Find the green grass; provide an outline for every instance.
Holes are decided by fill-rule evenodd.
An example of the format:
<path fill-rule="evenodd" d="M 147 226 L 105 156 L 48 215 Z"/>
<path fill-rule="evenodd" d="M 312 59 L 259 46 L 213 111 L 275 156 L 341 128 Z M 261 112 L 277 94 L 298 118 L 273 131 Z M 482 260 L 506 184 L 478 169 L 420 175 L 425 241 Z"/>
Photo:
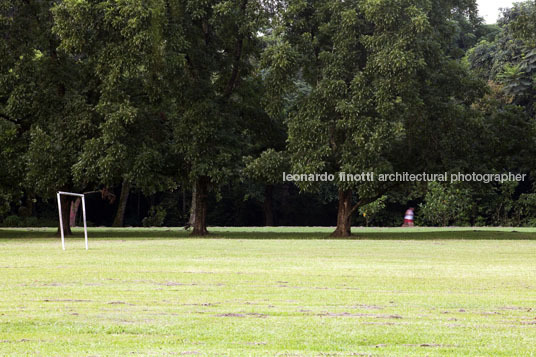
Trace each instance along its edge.
<path fill-rule="evenodd" d="M 0 355 L 104 356 L 189 354 L 210 355 L 376 355 L 535 356 L 536 336 L 536 229 L 523 228 L 479 229 L 466 228 L 354 229 L 355 236 L 350 240 L 330 240 L 327 228 L 212 228 L 213 235 L 208 239 L 194 239 L 181 229 L 116 229 L 90 228 L 90 250 L 85 252 L 79 228 L 76 238 L 67 238 L 65 253 L 51 229 L 0 229 Z"/>

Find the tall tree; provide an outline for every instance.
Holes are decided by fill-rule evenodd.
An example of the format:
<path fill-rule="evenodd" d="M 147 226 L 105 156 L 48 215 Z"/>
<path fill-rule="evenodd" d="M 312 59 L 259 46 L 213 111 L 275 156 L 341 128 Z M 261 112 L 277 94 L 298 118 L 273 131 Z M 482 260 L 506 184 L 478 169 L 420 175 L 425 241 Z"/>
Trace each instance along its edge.
<path fill-rule="evenodd" d="M 267 226 L 274 226 L 273 199 L 273 192 L 276 185 L 282 183 L 282 173 L 288 170 L 288 159 L 285 152 L 279 152 L 272 149 L 268 149 L 264 151 L 255 160 L 252 156 L 245 157 L 246 166 L 244 170 L 244 176 L 249 179 L 264 186 L 263 199 L 264 224 Z"/>
<path fill-rule="evenodd" d="M 53 20 L 49 9 L 53 2 L 41 1 L 13 1 L 3 2 L 0 8 L 3 26 L 7 26 L 2 34 L 2 50 L 7 51 L 7 55 L 2 57 L 2 79 L 6 87 L 2 86 L 2 116 L 15 125 L 19 142 L 24 143 L 23 154 L 26 186 L 44 198 L 53 198 L 58 190 L 72 190 L 76 188 L 72 174 L 72 167 L 77 161 L 81 145 L 91 134 L 91 128 L 94 118 L 87 101 L 86 95 L 88 88 L 86 73 L 82 67 L 76 66 L 75 62 L 57 50 L 58 39 L 52 32 Z M 69 216 L 69 197 L 63 197 L 62 213 L 65 233 L 70 235 Z"/>
<path fill-rule="evenodd" d="M 58 4 L 55 10 L 56 30 L 62 40 L 62 47 L 88 61 L 97 74 L 100 97 L 96 109 L 105 118 L 100 127 L 101 134 L 86 146 L 83 156 L 86 169 L 77 167 L 81 177 L 89 170 L 96 170 L 102 181 L 120 178 L 143 188 L 142 177 L 151 182 L 158 182 L 150 172 L 176 172 L 171 174 L 176 181 L 194 186 L 193 235 L 207 235 L 206 223 L 207 199 L 210 190 L 215 190 L 237 172 L 245 123 L 253 119 L 249 97 L 257 79 L 252 62 L 261 49 L 256 33 L 266 21 L 265 13 L 269 8 L 265 2 L 258 0 L 215 0 L 202 2 L 185 0 L 144 2 L 90 1 L 67 1 Z M 171 155 L 163 158 L 162 153 Z"/>
<path fill-rule="evenodd" d="M 268 81 L 272 84 L 268 109 L 272 114 L 285 94 L 293 90 L 296 79 L 305 81 L 312 89 L 301 98 L 289 116 L 289 151 L 292 156 L 293 168 L 296 173 L 345 172 L 350 173 L 373 172 L 377 174 L 391 172 L 405 161 L 399 147 L 411 150 L 412 128 L 434 117 L 448 118 L 456 107 L 468 100 L 458 91 L 468 85 L 463 83 L 466 73 L 449 55 L 453 40 L 452 18 L 456 13 L 475 20 L 476 6 L 474 1 L 421 1 L 417 0 L 347 1 L 342 2 L 290 0 L 275 29 L 280 40 L 265 51 L 265 60 L 268 65 Z M 339 197 L 337 227 L 332 236 L 350 236 L 351 216 L 359 207 L 380 197 L 390 187 L 377 182 L 358 182 L 338 181 Z M 299 183 L 302 189 L 314 189 L 314 183 Z M 435 103 L 431 108 L 426 105 L 432 96 Z"/>
<path fill-rule="evenodd" d="M 532 117 L 536 112 L 534 91 L 536 84 L 536 30 L 533 22 L 536 17 L 536 4 L 532 1 L 516 3 L 512 8 L 503 9 L 502 16 L 499 20 L 499 30 L 493 41 L 483 40 L 467 52 L 467 61 L 471 69 L 485 79 L 491 81 L 491 85 L 501 85 L 504 93 L 510 97 L 510 102 L 524 107 L 528 114 Z"/>
<path fill-rule="evenodd" d="M 79 1 L 64 1 L 54 6 L 55 31 L 61 39 L 61 48 L 80 64 L 87 67 L 91 73 L 94 89 L 90 94 L 91 106 L 99 119 L 94 128 L 95 135 L 83 145 L 79 161 L 73 168 L 77 181 L 85 185 L 102 185 L 109 186 L 121 184 L 121 191 L 114 226 L 122 226 L 125 209 L 131 186 L 139 187 L 148 195 L 174 186 L 166 171 L 170 160 L 165 159 L 170 137 L 163 105 L 163 53 L 165 16 L 164 3 L 157 1 L 147 4 L 141 1 L 124 2 L 110 1 L 91 2 Z"/>
<path fill-rule="evenodd" d="M 9 120 L 0 117 L 0 218 L 9 211 L 12 203 L 18 200 L 21 196 L 23 187 L 21 185 L 23 174 L 22 150 L 24 150 L 24 142 L 20 140 L 17 125 Z"/>
<path fill-rule="evenodd" d="M 188 173 L 188 180 L 194 185 L 192 235 L 204 235 L 208 233 L 206 228 L 207 198 L 210 191 L 215 191 L 238 172 L 244 137 L 247 133 L 248 122 L 255 119 L 251 106 L 252 90 L 257 87 L 259 73 L 255 72 L 254 61 L 260 52 L 260 42 L 257 37 L 258 30 L 267 23 L 266 13 L 269 9 L 267 2 L 258 0 L 223 1 L 219 0 L 205 1 L 179 1 L 170 7 L 171 17 L 181 29 L 181 35 L 188 44 L 182 50 L 185 67 L 175 75 L 180 75 L 180 82 L 175 84 L 177 89 L 174 101 L 174 107 L 170 115 L 173 127 L 175 152 L 182 158 Z"/>
<path fill-rule="evenodd" d="M 29 94 L 28 85 L 32 85 L 25 70 L 32 66 L 35 55 L 36 44 L 40 42 L 41 36 L 40 30 L 35 26 L 39 15 L 42 11 L 39 5 L 21 1 L 10 0 L 0 3 L 0 67 L 0 216 L 9 211 L 12 203 L 17 201 L 22 195 L 24 179 L 24 154 L 27 148 L 29 130 L 32 123 L 32 117 L 22 109 L 26 105 L 18 103 L 25 98 L 18 95 Z M 14 93 L 16 89 L 20 93 Z"/>

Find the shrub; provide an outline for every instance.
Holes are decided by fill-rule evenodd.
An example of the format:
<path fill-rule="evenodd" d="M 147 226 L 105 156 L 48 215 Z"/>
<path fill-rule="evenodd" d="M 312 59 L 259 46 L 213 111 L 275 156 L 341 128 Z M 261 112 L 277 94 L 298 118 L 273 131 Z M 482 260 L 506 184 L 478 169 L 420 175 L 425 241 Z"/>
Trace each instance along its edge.
<path fill-rule="evenodd" d="M 143 219 L 141 224 L 145 227 L 158 227 L 162 226 L 167 214 L 166 209 L 161 206 L 152 206 L 149 210 L 148 216 Z"/>
<path fill-rule="evenodd" d="M 365 221 L 367 228 L 369 225 L 380 212 L 384 210 L 386 206 L 385 202 L 388 196 L 383 196 L 375 201 L 365 205 L 359 208 L 359 212 L 363 217 Z"/>
<path fill-rule="evenodd" d="M 24 226 L 21 224 L 24 218 L 15 215 L 12 215 L 8 216 L 3 220 L 2 225 L 4 227 L 19 227 Z"/>
<path fill-rule="evenodd" d="M 453 223 L 460 225 L 466 224 L 469 219 L 469 213 L 472 207 L 472 202 L 471 195 L 469 190 L 454 184 L 442 184 L 438 182 L 428 182 L 428 190 L 425 196 L 424 203 L 420 204 L 420 218 L 424 224 L 446 226 Z"/>

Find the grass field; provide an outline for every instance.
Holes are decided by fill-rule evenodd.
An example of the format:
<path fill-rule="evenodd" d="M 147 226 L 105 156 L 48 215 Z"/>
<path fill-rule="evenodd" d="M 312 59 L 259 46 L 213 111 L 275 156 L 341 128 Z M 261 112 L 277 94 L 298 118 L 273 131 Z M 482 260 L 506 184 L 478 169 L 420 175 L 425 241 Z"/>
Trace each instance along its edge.
<path fill-rule="evenodd" d="M 213 228 L 210 239 L 193 239 L 180 229 L 110 229 L 90 228 L 90 250 L 85 252 L 79 229 L 77 238 L 67 238 L 65 253 L 51 229 L 0 229 L 0 355 L 106 356 L 145 355 L 336 355 L 411 356 L 416 355 L 527 356 L 536 354 L 536 230 L 519 228 L 487 229 L 372 229 L 354 229 L 355 236 L 350 240 L 330 240 L 327 228 Z"/>

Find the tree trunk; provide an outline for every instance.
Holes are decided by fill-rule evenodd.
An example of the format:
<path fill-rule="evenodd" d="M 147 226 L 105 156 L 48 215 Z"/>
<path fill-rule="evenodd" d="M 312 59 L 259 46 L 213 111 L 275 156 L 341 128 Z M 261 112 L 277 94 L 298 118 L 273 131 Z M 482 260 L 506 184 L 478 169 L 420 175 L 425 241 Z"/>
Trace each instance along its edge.
<path fill-rule="evenodd" d="M 138 192 L 137 197 L 137 221 L 140 222 L 140 217 L 141 201 L 141 192 Z"/>
<path fill-rule="evenodd" d="M 351 224 L 352 204 L 352 190 L 339 190 L 338 197 L 338 205 L 337 226 L 335 231 L 330 235 L 333 237 L 351 237 Z"/>
<path fill-rule="evenodd" d="M 78 210 L 81 202 L 81 198 L 77 198 L 73 201 L 71 201 L 70 216 L 70 225 L 71 227 L 75 227 L 76 225 L 76 221 Z"/>
<path fill-rule="evenodd" d="M 186 197 L 185 186 L 183 185 L 181 185 L 182 201 L 182 212 L 181 210 L 182 215 L 185 215 L 186 211 Z"/>
<path fill-rule="evenodd" d="M 61 195 L 60 194 L 61 207 L 61 211 L 63 226 L 64 236 L 68 236 L 73 234 L 72 233 L 70 223 L 70 219 L 71 203 L 73 200 L 71 196 Z M 58 223 L 58 227 L 57 234 L 59 235 L 61 234 L 59 225 L 59 221 Z"/>
<path fill-rule="evenodd" d="M 272 202 L 273 190 L 273 186 L 271 185 L 266 185 L 265 188 L 265 196 L 263 204 L 264 216 L 264 220 L 265 226 L 274 226 L 274 220 Z"/>
<path fill-rule="evenodd" d="M 195 221 L 197 193 L 197 184 L 196 182 L 193 186 L 192 191 L 192 195 L 190 211 L 190 215 L 189 220 L 186 226 L 189 227 L 193 227 Z"/>
<path fill-rule="evenodd" d="M 193 228 L 191 235 L 194 236 L 203 236 L 208 234 L 206 226 L 207 197 L 208 195 L 208 177 L 201 177 L 196 180 L 195 188 L 193 194 L 193 202 L 192 206 L 193 220 L 192 224 Z"/>
<path fill-rule="evenodd" d="M 27 193 L 26 204 L 28 218 L 29 217 L 33 215 L 34 207 L 34 197 L 33 193 Z"/>
<path fill-rule="evenodd" d="M 122 227 L 124 223 L 124 219 L 126 208 L 126 206 L 128 199 L 130 191 L 130 184 L 127 180 L 123 180 L 120 197 L 116 214 L 112 226 L 115 227 Z"/>

